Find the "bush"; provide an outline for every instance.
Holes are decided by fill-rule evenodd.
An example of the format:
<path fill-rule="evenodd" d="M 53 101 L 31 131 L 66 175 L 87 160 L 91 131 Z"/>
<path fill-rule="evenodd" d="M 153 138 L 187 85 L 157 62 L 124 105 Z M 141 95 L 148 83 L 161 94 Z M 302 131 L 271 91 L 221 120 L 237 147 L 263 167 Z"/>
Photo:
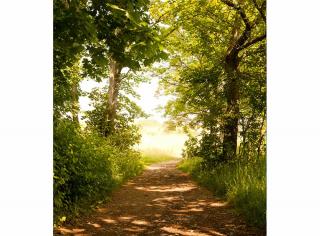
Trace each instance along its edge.
<path fill-rule="evenodd" d="M 266 165 L 265 158 L 250 162 L 246 162 L 236 161 L 232 163 L 224 164 L 217 166 L 213 170 L 204 169 L 202 164 L 203 162 L 202 158 L 197 157 L 184 160 L 179 167 L 182 170 L 191 174 L 195 180 L 218 196 L 224 197 L 246 218 L 247 222 L 253 225 L 261 227 L 265 227 L 266 223 Z"/>
<path fill-rule="evenodd" d="M 111 137 L 106 139 L 93 132 L 83 131 L 69 120 L 65 119 L 55 124 L 54 131 L 54 154 L 53 158 L 54 164 L 54 220 L 57 224 L 60 221 L 86 211 L 90 209 L 98 203 L 106 199 L 113 188 L 121 183 L 128 178 L 135 175 L 141 171 L 143 167 L 140 161 L 140 157 L 139 153 L 135 152 L 128 147 L 116 147 L 112 145 L 112 141 L 116 137 Z"/>
<path fill-rule="evenodd" d="M 140 173 L 143 169 L 143 165 L 141 162 L 141 156 L 139 152 L 129 149 L 121 149 L 117 147 L 113 147 L 113 151 L 111 156 L 110 157 L 111 164 L 112 176 L 117 186 L 118 185 L 119 185 L 129 178 L 134 176 Z"/>

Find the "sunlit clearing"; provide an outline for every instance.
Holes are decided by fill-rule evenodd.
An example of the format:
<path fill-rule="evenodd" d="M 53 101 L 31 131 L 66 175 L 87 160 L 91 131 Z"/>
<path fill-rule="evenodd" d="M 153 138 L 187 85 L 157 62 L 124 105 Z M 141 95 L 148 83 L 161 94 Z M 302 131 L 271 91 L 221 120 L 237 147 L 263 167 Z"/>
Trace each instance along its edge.
<path fill-rule="evenodd" d="M 141 120 L 137 122 L 140 128 L 142 137 L 141 142 L 136 148 L 143 153 L 143 155 L 147 156 L 158 157 L 162 156 L 181 157 L 181 156 L 185 141 L 187 140 L 187 135 L 180 130 L 169 130 L 163 122 L 158 121 L 150 119 L 144 119 L 146 120 Z"/>
<path fill-rule="evenodd" d="M 172 99 L 173 96 L 156 94 L 159 84 L 159 78 L 154 76 L 147 72 L 143 75 L 150 78 L 150 82 L 144 82 L 135 87 L 135 91 L 140 95 L 140 99 L 132 97 L 132 100 L 138 104 L 142 109 L 145 112 L 150 116 L 148 119 L 142 118 L 138 119 L 135 123 L 140 127 L 141 134 L 142 136 L 140 144 L 135 147 L 142 152 L 143 156 L 150 159 L 145 161 L 146 164 L 151 164 L 156 162 L 165 161 L 173 157 L 181 157 L 182 151 L 184 144 L 187 139 L 187 135 L 183 133 L 181 128 L 171 129 L 165 124 L 166 119 L 163 116 L 163 110 L 159 110 L 159 107 L 164 107 L 169 100 Z M 102 88 L 108 82 L 103 80 L 103 83 L 98 83 L 93 80 L 85 80 L 80 83 L 81 89 L 85 92 L 91 92 L 93 88 L 97 87 Z M 83 117 L 85 111 L 91 110 L 94 108 L 89 106 L 91 100 L 86 96 L 80 96 L 79 100 L 81 113 L 79 117 Z M 81 125 L 85 127 L 85 120 L 80 119 Z"/>

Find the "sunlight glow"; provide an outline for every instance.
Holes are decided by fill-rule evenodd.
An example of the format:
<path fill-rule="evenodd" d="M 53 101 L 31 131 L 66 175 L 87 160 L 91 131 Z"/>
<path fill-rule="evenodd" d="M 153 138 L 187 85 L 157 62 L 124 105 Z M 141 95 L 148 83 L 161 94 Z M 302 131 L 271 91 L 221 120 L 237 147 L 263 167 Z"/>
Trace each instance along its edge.
<path fill-rule="evenodd" d="M 135 217 L 129 216 L 120 216 L 122 217 L 118 217 L 120 221 L 128 221 L 133 219 Z"/>
<path fill-rule="evenodd" d="M 130 223 L 138 225 L 150 225 L 150 223 L 146 221 L 142 220 L 134 220 Z"/>
<path fill-rule="evenodd" d="M 180 228 L 173 226 L 169 226 L 171 227 L 162 227 L 161 229 L 166 232 L 171 233 L 177 234 L 185 236 L 208 236 L 212 234 L 208 234 L 197 232 L 199 231 L 192 230 L 178 229 Z M 224 234 L 221 234 L 217 232 L 213 235 L 224 236 Z"/>
<path fill-rule="evenodd" d="M 167 186 L 153 186 L 149 187 L 135 187 L 135 189 L 140 190 L 151 192 L 184 192 L 189 191 L 196 188 L 195 186 L 183 186 L 179 187 Z"/>
<path fill-rule="evenodd" d="M 137 147 L 138 150 L 145 153 L 152 153 L 150 154 L 159 153 L 175 157 L 181 157 L 183 147 L 184 143 L 187 139 L 187 135 L 180 131 L 166 131 L 164 123 L 167 120 L 164 117 L 164 112 L 158 108 L 166 106 L 164 105 L 173 97 L 166 95 L 157 95 L 157 91 L 159 84 L 159 78 L 152 75 L 148 74 L 151 78 L 151 82 L 145 82 L 136 87 L 136 92 L 142 97 L 139 99 L 132 98 L 142 109 L 145 112 L 150 115 L 148 119 L 142 118 L 136 120 L 136 124 L 140 126 L 142 138 L 141 137 L 141 142 Z M 80 86 L 82 91 L 87 92 L 91 92 L 93 88 L 101 88 L 107 84 L 106 79 L 99 83 L 92 80 L 88 79 L 81 82 Z M 80 96 L 79 101 L 81 118 L 86 111 L 94 109 L 89 105 L 91 101 L 87 96 Z M 84 121 L 80 120 L 83 125 Z"/>
<path fill-rule="evenodd" d="M 165 125 L 159 121 L 147 119 L 137 123 L 140 128 L 142 137 L 141 142 L 138 146 L 137 149 L 142 152 L 148 154 L 155 155 L 153 154 L 162 155 L 160 154 L 176 157 L 181 157 L 184 144 L 187 139 L 187 135 L 181 131 L 170 131 L 166 130 Z"/>
<path fill-rule="evenodd" d="M 107 223 L 112 224 L 116 223 L 116 221 L 112 219 L 103 219 L 103 221 Z"/>
<path fill-rule="evenodd" d="M 90 223 L 86 223 L 93 226 L 96 228 L 101 228 L 101 225 L 96 223 L 92 223 L 88 222 Z"/>

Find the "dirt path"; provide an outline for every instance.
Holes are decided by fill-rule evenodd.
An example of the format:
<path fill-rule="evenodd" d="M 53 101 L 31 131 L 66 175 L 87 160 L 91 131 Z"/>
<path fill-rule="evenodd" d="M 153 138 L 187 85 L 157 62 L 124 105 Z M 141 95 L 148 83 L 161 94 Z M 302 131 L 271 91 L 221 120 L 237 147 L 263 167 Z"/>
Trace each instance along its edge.
<path fill-rule="evenodd" d="M 83 218 L 75 225 L 66 226 L 60 229 L 60 233 L 66 235 L 147 235 L 184 235 L 188 236 L 227 235 L 264 235 L 266 234 L 253 228 L 246 226 L 242 219 L 238 216 L 222 201 L 213 197 L 211 193 L 205 189 L 196 185 L 189 176 L 176 169 L 177 160 L 164 163 L 156 164 L 151 166 L 141 175 L 130 181 L 112 195 L 112 200 L 96 211 L 89 217 Z"/>

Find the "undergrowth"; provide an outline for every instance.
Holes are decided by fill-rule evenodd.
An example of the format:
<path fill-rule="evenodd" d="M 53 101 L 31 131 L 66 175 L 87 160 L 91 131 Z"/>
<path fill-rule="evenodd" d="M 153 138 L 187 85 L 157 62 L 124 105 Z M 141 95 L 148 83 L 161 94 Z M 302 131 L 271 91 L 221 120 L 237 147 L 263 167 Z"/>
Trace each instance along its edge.
<path fill-rule="evenodd" d="M 104 202 L 110 194 L 112 190 L 129 178 L 138 174 L 143 170 L 143 165 L 140 161 L 141 157 L 140 153 L 129 147 L 122 146 L 117 146 L 112 143 L 118 138 L 114 137 L 103 138 L 96 133 L 82 130 L 78 127 L 67 120 L 58 123 L 54 130 L 54 151 L 53 155 L 54 167 L 54 223 L 57 224 L 74 219 L 78 215 L 88 212 L 100 203 Z"/>
<path fill-rule="evenodd" d="M 203 162 L 202 158 L 196 157 L 183 160 L 179 166 L 179 169 L 190 174 L 200 185 L 204 186 L 214 193 L 215 195 L 226 198 L 230 204 L 234 206 L 237 211 L 243 215 L 249 224 L 263 228 L 266 224 L 266 162 L 265 158 L 254 161 L 246 162 L 237 161 L 215 167 L 213 170 L 207 170 L 202 167 L 201 163 Z"/>

